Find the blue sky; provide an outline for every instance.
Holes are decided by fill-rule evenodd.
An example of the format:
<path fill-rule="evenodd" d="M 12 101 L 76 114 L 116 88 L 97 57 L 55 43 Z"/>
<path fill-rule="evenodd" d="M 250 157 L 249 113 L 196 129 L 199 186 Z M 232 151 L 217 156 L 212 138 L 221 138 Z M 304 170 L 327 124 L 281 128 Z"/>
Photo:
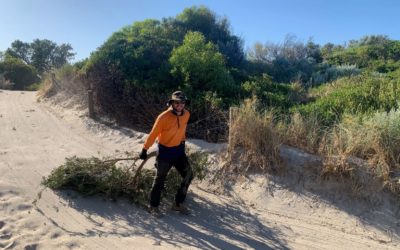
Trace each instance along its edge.
<path fill-rule="evenodd" d="M 394 0 L 245 0 L 137 0 L 0 0 L 0 51 L 6 50 L 14 40 L 18 39 L 27 42 L 32 42 L 35 38 L 52 40 L 59 44 L 64 43 L 70 43 L 77 54 L 74 61 L 86 58 L 114 32 L 127 25 L 150 18 L 159 20 L 164 17 L 174 17 L 187 7 L 204 5 L 214 11 L 217 15 L 227 17 L 230 21 L 233 33 L 241 37 L 245 42 L 245 48 L 252 46 L 256 42 L 270 42 L 277 43 L 282 42 L 286 34 L 295 34 L 299 40 L 306 42 L 311 36 L 316 43 L 323 45 L 328 42 L 341 44 L 352 39 L 357 39 L 365 35 L 378 34 L 388 35 L 392 39 L 400 40 L 400 0 Z"/>

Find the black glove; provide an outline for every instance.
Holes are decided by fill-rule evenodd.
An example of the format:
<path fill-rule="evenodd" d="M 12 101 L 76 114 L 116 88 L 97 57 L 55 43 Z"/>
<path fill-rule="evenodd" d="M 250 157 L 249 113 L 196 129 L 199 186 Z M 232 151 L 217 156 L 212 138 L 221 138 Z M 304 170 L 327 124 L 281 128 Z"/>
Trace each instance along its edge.
<path fill-rule="evenodd" d="M 145 160 L 147 157 L 147 150 L 146 149 L 142 149 L 141 153 L 139 154 L 139 158 L 143 160 Z"/>

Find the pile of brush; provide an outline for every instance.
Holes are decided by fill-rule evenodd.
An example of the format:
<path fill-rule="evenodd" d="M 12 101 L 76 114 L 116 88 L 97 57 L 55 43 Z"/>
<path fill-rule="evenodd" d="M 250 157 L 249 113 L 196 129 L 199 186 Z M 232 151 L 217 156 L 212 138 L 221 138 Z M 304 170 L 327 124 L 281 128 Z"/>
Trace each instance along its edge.
<path fill-rule="evenodd" d="M 142 161 L 140 165 L 136 166 L 139 157 L 123 158 L 108 158 L 100 159 L 95 157 L 87 158 L 80 158 L 75 156 L 70 158 L 66 158 L 66 162 L 52 171 L 48 177 L 43 179 L 42 185 L 55 190 L 73 190 L 83 195 L 103 195 L 114 200 L 120 197 L 125 197 L 138 204 L 146 204 L 148 200 L 148 194 L 152 185 L 155 172 L 154 168 L 150 169 L 144 168 L 146 161 Z M 192 153 L 188 153 L 189 160 L 194 172 L 195 178 L 202 180 L 205 176 L 205 169 L 207 162 L 207 156 L 205 153 L 197 152 Z M 172 198 L 177 188 L 180 184 L 181 178 L 177 171 L 173 168 L 170 172 L 166 182 L 164 196 L 168 198 Z M 155 156 L 155 152 L 149 154 L 148 159 Z M 128 164 L 116 164 L 121 162 L 130 163 Z"/>

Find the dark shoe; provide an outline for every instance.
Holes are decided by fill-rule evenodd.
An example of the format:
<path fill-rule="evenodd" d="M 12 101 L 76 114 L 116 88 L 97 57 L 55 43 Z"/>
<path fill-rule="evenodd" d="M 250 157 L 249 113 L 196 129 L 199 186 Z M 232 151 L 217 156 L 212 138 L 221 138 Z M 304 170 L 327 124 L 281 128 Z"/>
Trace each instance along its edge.
<path fill-rule="evenodd" d="M 188 215 L 190 214 L 190 211 L 185 205 L 181 204 L 178 205 L 174 203 L 175 204 L 173 204 L 171 209 L 174 211 L 177 211 L 181 213 L 181 214 Z"/>
<path fill-rule="evenodd" d="M 161 212 L 158 207 L 149 206 L 148 208 L 148 212 L 153 216 L 157 218 L 159 218 L 163 216 Z"/>

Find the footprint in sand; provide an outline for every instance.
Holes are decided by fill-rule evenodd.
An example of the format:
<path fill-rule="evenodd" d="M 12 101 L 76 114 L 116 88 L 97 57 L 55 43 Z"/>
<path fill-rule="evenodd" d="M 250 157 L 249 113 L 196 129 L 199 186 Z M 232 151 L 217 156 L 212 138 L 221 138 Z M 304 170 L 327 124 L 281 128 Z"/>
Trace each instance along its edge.
<path fill-rule="evenodd" d="M 3 249 L 12 249 L 14 246 L 15 242 L 13 240 L 12 242 L 8 243 L 10 244 L 4 245 L 0 243 L 0 248 Z"/>
<path fill-rule="evenodd" d="M 57 232 L 53 232 L 55 233 L 52 233 L 50 237 L 51 239 L 55 239 L 59 237 L 60 237 L 61 233 Z"/>
<path fill-rule="evenodd" d="M 12 236 L 12 235 L 9 231 L 5 231 L 1 233 L 0 234 L 0 240 L 9 240 Z"/>
<path fill-rule="evenodd" d="M 0 248 L 3 249 L 9 249 L 13 247 L 14 245 L 14 241 L 7 243 L 12 237 L 13 236 L 11 232 L 8 230 L 2 230 L 3 228 L 6 224 L 4 221 L 0 221 L 0 231 L 1 229 L 0 236 Z"/>
<path fill-rule="evenodd" d="M 75 249 L 73 248 L 78 249 L 79 249 L 79 245 L 78 244 L 74 242 L 69 242 L 71 243 L 67 243 L 66 246 L 70 249 Z"/>
<path fill-rule="evenodd" d="M 38 246 L 38 244 L 31 244 L 26 246 L 25 245 L 24 250 L 36 250 Z"/>
<path fill-rule="evenodd" d="M 28 204 L 21 204 L 17 206 L 17 208 L 19 211 L 23 211 L 30 210 L 32 207 L 32 205 Z"/>

